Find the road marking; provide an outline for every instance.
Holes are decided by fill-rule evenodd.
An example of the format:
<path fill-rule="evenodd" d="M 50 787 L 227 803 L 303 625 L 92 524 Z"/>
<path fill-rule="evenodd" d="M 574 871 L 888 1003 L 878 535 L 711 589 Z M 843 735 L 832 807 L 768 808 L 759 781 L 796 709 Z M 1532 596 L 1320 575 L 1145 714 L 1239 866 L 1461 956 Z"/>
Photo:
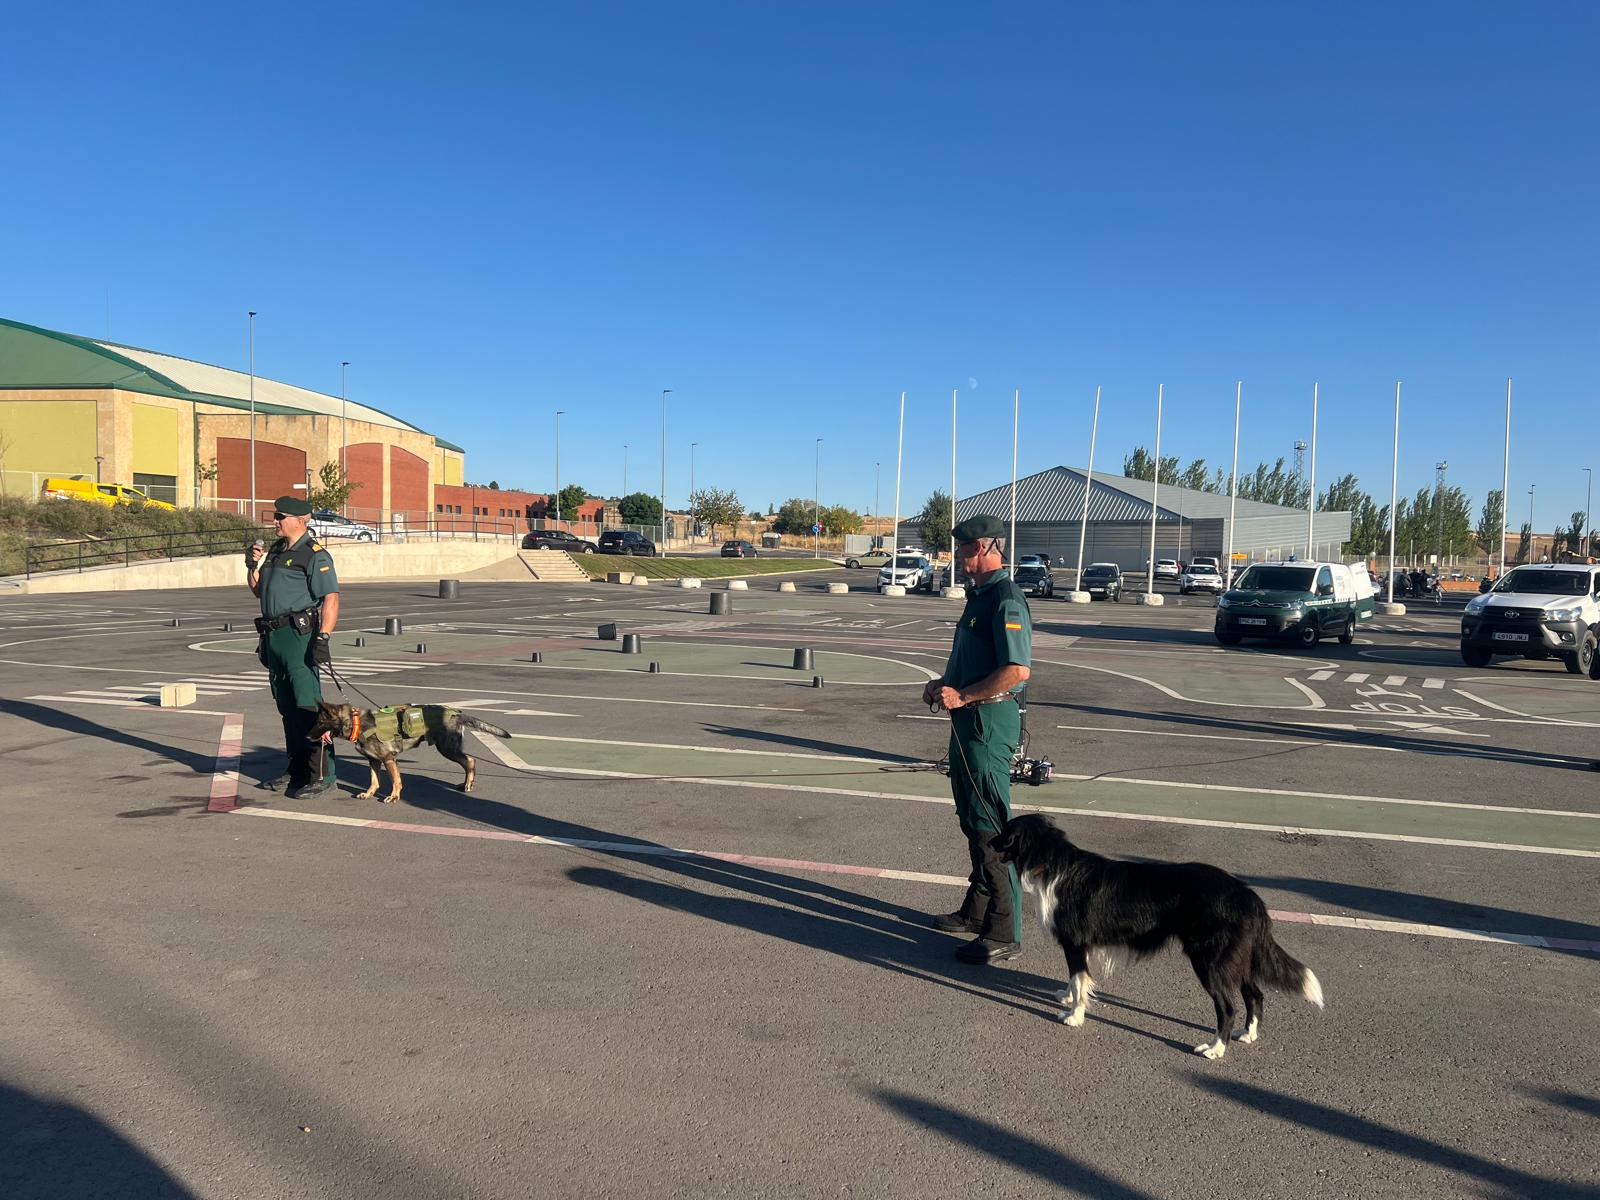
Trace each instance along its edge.
<path fill-rule="evenodd" d="M 235 814 L 360 829 L 510 842 L 537 846 L 646 857 L 693 858 L 806 873 L 837 874 L 965 888 L 969 882 L 965 877 L 913 870 L 790 859 L 755 854 L 673 847 L 655 843 L 555 837 L 476 828 L 465 828 L 270 809 L 247 805 L 231 809 Z M 1600 955 L 1600 941 L 1476 930 L 1468 928 L 1280 910 L 1268 910 L 1274 920 L 1334 928 L 1519 945 L 1532 948 L 1572 950 Z"/>
<path fill-rule="evenodd" d="M 1555 718 L 1547 718 L 1525 713 L 1493 702 L 1459 688 L 1457 690 L 1459 695 L 1495 710 L 1538 723 L 1592 728 L 1599 727 L 1596 723 Z"/>
<path fill-rule="evenodd" d="M 1386 688 L 1403 686 L 1406 682 L 1406 677 L 1402 676 L 1391 675 L 1386 677 L 1382 682 L 1382 686 Z"/>
<path fill-rule="evenodd" d="M 832 754 L 765 750 L 697 745 L 628 741 L 611 738 L 590 738 L 518 733 L 516 737 L 527 740 L 610 746 L 624 746 L 647 749 L 682 750 L 705 753 L 740 755 L 864 763 L 882 766 L 909 766 L 903 759 L 878 758 Z"/>
<path fill-rule="evenodd" d="M 1332 677 L 1336 673 L 1331 670 L 1321 670 L 1313 673 L 1308 677 L 1312 681 L 1323 681 Z"/>
<path fill-rule="evenodd" d="M 1370 677 L 1368 673 L 1352 673 L 1347 676 L 1345 682 L 1353 684 L 1365 683 Z"/>
<path fill-rule="evenodd" d="M 1440 689 L 1445 688 L 1446 680 L 1437 678 L 1424 679 L 1421 686 L 1425 689 Z"/>
<path fill-rule="evenodd" d="M 239 781 L 239 764 L 243 734 L 243 718 L 241 714 L 230 714 L 224 721 L 220 735 L 207 811 L 214 812 L 227 812 L 236 809 Z"/>
<path fill-rule="evenodd" d="M 1403 748 L 1376 746 L 1345 741 L 1317 741 L 1313 740 L 1196 733 L 1143 729 L 1057 725 L 1056 729 L 1078 732 L 1099 732 L 1131 734 L 1141 736 L 1156 736 L 1312 747 L 1326 747 L 1407 753 Z"/>
<path fill-rule="evenodd" d="M 472 689 L 484 695 L 500 695 L 522 697 L 590 700 L 608 703 L 631 703 L 694 707 L 708 707 L 718 709 L 755 710 L 773 712 L 804 712 L 804 709 L 763 704 L 735 704 L 719 702 L 700 702 L 647 698 L 637 698 L 581 694 L 494 690 L 490 689 Z M 458 693 L 467 689 L 459 687 L 408 685 L 410 691 L 432 691 Z"/>
<path fill-rule="evenodd" d="M 1299 706 L 1289 706 L 1281 704 L 1254 704 L 1241 702 L 1203 699 L 1187 697 L 1173 689 L 1153 680 L 1130 673 L 1082 663 L 1035 658 L 1035 663 L 1051 665 L 1108 674 L 1148 685 L 1170 697 L 1187 703 L 1228 707 L 1263 708 L 1281 710 L 1323 709 L 1326 703 L 1306 686 L 1294 680 L 1285 680 L 1307 696 L 1311 703 Z"/>

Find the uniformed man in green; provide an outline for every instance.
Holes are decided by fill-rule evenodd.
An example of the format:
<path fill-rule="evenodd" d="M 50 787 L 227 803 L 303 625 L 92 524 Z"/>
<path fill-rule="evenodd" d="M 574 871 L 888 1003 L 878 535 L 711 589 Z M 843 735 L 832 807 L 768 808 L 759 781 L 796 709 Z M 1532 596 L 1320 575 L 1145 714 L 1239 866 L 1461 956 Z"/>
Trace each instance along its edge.
<path fill-rule="evenodd" d="M 331 663 L 329 636 L 338 621 L 340 599 L 332 555 L 308 532 L 312 508 L 309 501 L 287 494 L 276 499 L 273 517 L 279 536 L 269 549 L 259 541 L 250 549 L 248 583 L 261 602 L 261 616 L 256 623 L 262 638 L 260 654 L 283 725 L 288 761 L 286 773 L 263 785 L 273 790 L 283 787 L 290 799 L 312 798 L 335 787 L 335 764 L 331 741 L 313 742 L 309 735 L 317 717 L 321 695 L 319 666 Z"/>
<path fill-rule="evenodd" d="M 1009 821 L 1011 764 L 1019 743 L 1021 719 L 1016 693 L 1030 677 L 1031 618 L 1024 596 L 1006 572 L 999 540 L 1005 529 L 998 518 L 980 515 L 957 524 L 953 531 L 958 562 L 969 578 L 966 601 L 943 677 L 927 683 L 923 700 L 948 710 L 952 724 L 948 755 L 950 779 L 960 827 L 968 842 L 971 870 L 965 900 L 957 911 L 934 918 L 935 927 L 948 932 L 969 932 L 977 936 L 956 950 L 958 960 L 987 964 L 1016 957 L 1021 951 L 1021 906 L 1016 869 L 1001 862 L 988 843 Z"/>

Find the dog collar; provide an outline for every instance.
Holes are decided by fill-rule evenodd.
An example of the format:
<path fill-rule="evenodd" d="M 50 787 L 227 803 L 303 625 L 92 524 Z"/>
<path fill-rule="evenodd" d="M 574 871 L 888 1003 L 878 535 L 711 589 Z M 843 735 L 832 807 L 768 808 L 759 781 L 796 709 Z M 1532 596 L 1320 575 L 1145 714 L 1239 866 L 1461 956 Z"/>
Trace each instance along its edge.
<path fill-rule="evenodd" d="M 361 727 L 361 710 L 355 708 L 352 712 L 352 729 L 348 739 L 353 743 L 359 738 Z"/>

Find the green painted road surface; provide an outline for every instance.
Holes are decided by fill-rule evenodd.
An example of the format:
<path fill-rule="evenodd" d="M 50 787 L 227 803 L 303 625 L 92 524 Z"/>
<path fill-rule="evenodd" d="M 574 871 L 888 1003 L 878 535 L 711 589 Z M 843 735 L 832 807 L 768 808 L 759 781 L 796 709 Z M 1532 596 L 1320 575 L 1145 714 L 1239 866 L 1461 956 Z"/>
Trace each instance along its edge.
<path fill-rule="evenodd" d="M 1446 842 L 1600 855 L 1600 818 L 1567 812 L 1530 812 L 1388 799 L 1239 789 L 1110 778 L 1088 780 L 1060 776 L 1042 787 L 1017 786 L 1012 793 L 1016 806 L 1074 813 L 1325 833 L 1329 835 Z M 930 770 L 911 770 L 900 760 L 517 734 L 510 741 L 511 750 L 529 769 L 717 781 L 732 786 L 773 786 L 799 790 L 949 802 L 948 780 Z M 943 738 L 928 738 L 929 756 L 943 753 Z"/>
<path fill-rule="evenodd" d="M 640 655 L 623 655 L 620 641 L 545 650 L 542 667 L 589 671 L 647 673 L 649 662 L 659 662 L 665 674 L 809 684 L 813 675 L 823 675 L 826 685 L 843 684 L 862 686 L 919 686 L 936 673 L 911 663 L 885 656 L 815 650 L 812 670 L 795 671 L 791 646 L 686 643 L 645 639 Z"/>

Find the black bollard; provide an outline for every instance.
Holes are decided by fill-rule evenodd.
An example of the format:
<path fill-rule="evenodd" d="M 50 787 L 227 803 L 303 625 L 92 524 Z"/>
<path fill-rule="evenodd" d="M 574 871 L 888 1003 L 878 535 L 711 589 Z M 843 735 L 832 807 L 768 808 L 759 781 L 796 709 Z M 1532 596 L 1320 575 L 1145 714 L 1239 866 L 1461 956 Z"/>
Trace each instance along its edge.
<path fill-rule="evenodd" d="M 232 632 L 232 622 L 225 622 L 222 627 L 222 632 Z"/>
<path fill-rule="evenodd" d="M 819 689 L 824 686 L 823 676 L 817 675 L 813 677 L 811 686 L 814 688 Z"/>
<path fill-rule="evenodd" d="M 542 653 L 538 651 L 533 651 L 530 656 L 530 663 L 542 663 Z"/>
<path fill-rule="evenodd" d="M 416 646 L 416 653 L 421 654 L 426 652 L 426 643 L 418 643 Z"/>
<path fill-rule="evenodd" d="M 179 618 L 172 618 L 170 624 L 171 628 L 178 628 L 180 624 Z"/>
<path fill-rule="evenodd" d="M 715 591 L 710 593 L 709 600 L 709 613 L 713 615 L 725 615 L 732 612 L 731 595 L 724 591 Z"/>
<path fill-rule="evenodd" d="M 361 636 L 357 636 L 353 644 L 357 647 L 365 647 L 365 639 Z"/>
<path fill-rule="evenodd" d="M 661 673 L 660 662 L 652 661 L 649 665 L 649 673 L 657 674 Z"/>
<path fill-rule="evenodd" d="M 618 629 L 616 623 L 605 623 L 598 626 L 598 640 L 617 640 L 618 634 Z"/>
<path fill-rule="evenodd" d="M 398 636 L 402 631 L 402 624 L 400 619 L 395 617 L 385 618 L 384 627 L 384 634 L 390 636 Z"/>
<path fill-rule="evenodd" d="M 624 634 L 622 638 L 622 652 L 625 654 L 636 654 L 641 652 L 641 640 L 638 634 Z"/>
<path fill-rule="evenodd" d="M 451 600 L 459 599 L 459 580 L 453 579 L 440 579 L 439 584 L 439 598 Z"/>
<path fill-rule="evenodd" d="M 793 659 L 792 668 L 796 670 L 811 670 L 813 666 L 813 651 L 809 648 L 796 648 L 793 652 Z"/>

